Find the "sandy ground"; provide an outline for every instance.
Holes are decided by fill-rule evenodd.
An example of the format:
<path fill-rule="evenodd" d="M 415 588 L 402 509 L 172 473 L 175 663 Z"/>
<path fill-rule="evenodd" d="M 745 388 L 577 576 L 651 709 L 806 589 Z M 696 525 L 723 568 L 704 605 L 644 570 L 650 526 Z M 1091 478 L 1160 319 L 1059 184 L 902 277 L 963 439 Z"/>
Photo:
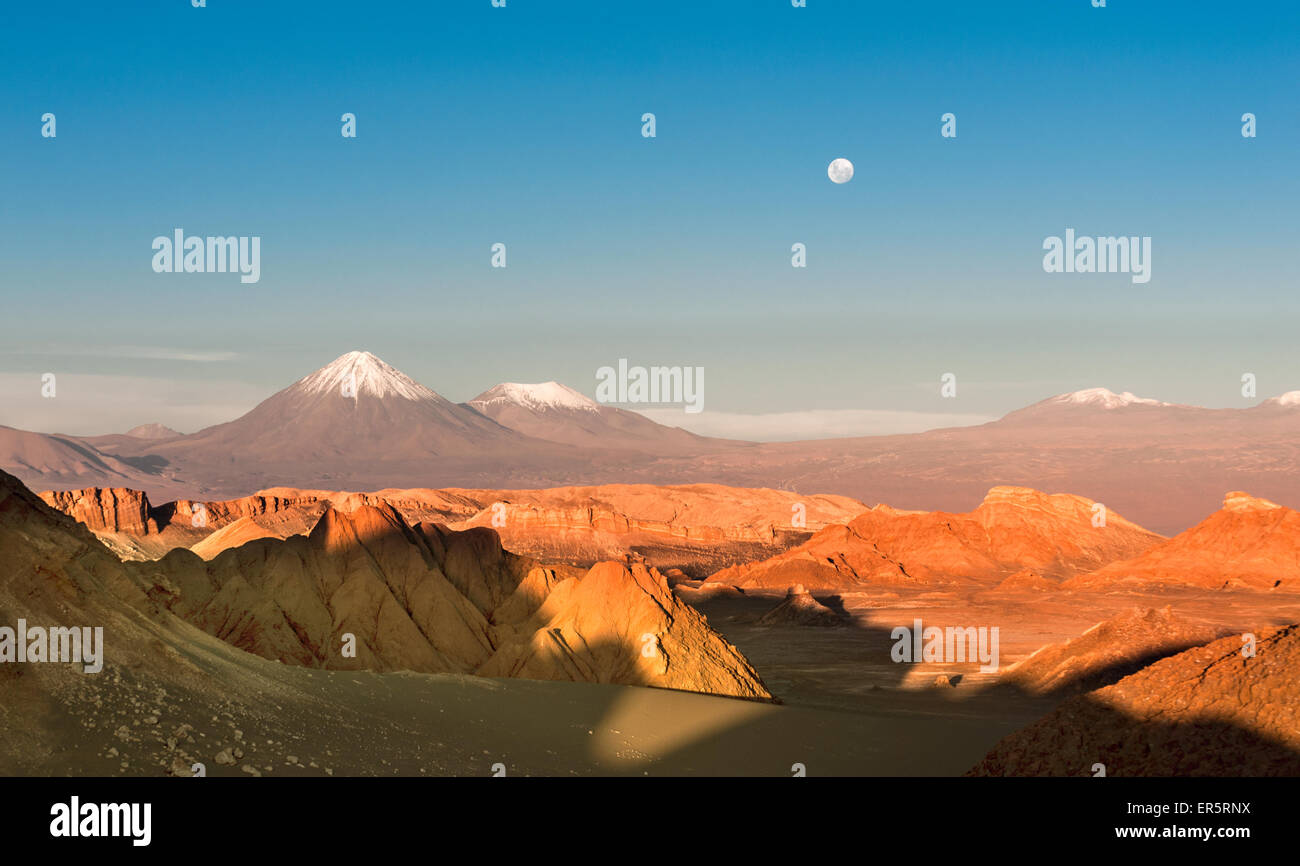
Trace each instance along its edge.
<path fill-rule="evenodd" d="M 7 735 L 0 747 L 0 773 L 19 775 L 189 775 L 194 762 L 205 764 L 207 776 L 567 775 L 793 775 L 801 764 L 808 775 L 948 775 L 965 773 L 1003 737 L 1047 713 L 1055 701 L 986 687 L 992 680 L 969 665 L 896 665 L 890 660 L 891 628 L 919 617 L 928 625 L 998 625 L 1003 635 L 1000 660 L 1004 667 L 1046 642 L 1064 640 L 1129 607 L 1171 605 L 1182 615 L 1241 629 L 1300 618 L 1300 597 L 1273 594 L 1184 592 L 1155 596 L 1037 594 L 1013 597 L 919 591 L 822 597 L 851 616 L 854 626 L 837 629 L 749 625 L 745 620 L 776 605 L 781 594 L 716 599 L 699 604 L 712 624 L 748 656 L 782 705 L 647 688 L 438 675 L 329 672 L 288 666 L 245 654 L 173 618 L 153 622 L 128 611 L 118 629 L 144 630 L 131 639 L 137 657 L 89 676 L 67 665 L 7 666 L 0 674 L 0 723 Z M 964 674 L 956 688 L 933 685 L 939 673 Z"/>
<path fill-rule="evenodd" d="M 929 703 L 937 675 L 962 675 L 959 686 L 939 695 L 960 702 L 996 683 L 998 675 L 980 672 L 978 664 L 898 664 L 891 661 L 892 629 L 922 620 L 923 625 L 999 628 L 999 661 L 1002 671 L 1046 644 L 1072 639 L 1100 622 L 1132 608 L 1170 608 L 1181 618 L 1238 632 L 1300 622 L 1300 594 L 1212 591 L 1184 589 L 1145 594 L 1041 592 L 998 593 L 984 590 L 943 591 L 893 588 L 876 592 L 815 594 L 819 601 L 844 615 L 852 627 L 838 629 L 758 626 L 745 622 L 780 603 L 784 592 L 750 590 L 743 596 L 720 595 L 704 600 L 682 592 L 708 618 L 710 625 L 737 646 L 751 661 L 773 693 L 788 703 L 860 711 L 889 711 L 896 704 L 910 700 Z M 1041 702 L 1029 701 L 1023 710 L 1042 709 Z M 1007 706 L 1010 715 L 1021 716 L 1021 707 Z"/>
<path fill-rule="evenodd" d="M 638 687 L 491 679 L 460 676 L 313 671 L 207 647 L 194 657 L 221 677 L 209 682 L 239 682 L 238 691 L 159 685 L 153 676 L 111 666 L 93 679 L 72 673 L 75 696 L 55 704 L 10 702 L 5 711 L 40 727 L 45 747 L 25 751 L 18 767 L 10 751 L 5 772 L 63 775 L 188 775 L 194 762 L 205 763 L 207 775 L 484 775 L 603 775 L 792 775 L 801 763 L 808 775 L 940 775 L 964 772 L 1012 725 L 983 718 L 903 717 L 771 704 Z"/>
<path fill-rule="evenodd" d="M 816 594 L 820 601 L 843 614 L 853 624 L 845 628 L 758 626 L 749 621 L 782 601 L 783 592 L 750 592 L 740 597 L 722 595 L 695 603 L 712 625 L 747 656 L 773 694 L 790 706 L 859 714 L 893 737 L 905 730 L 933 738 L 927 747 L 940 752 L 959 748 L 949 737 L 962 738 L 980 731 L 993 732 L 986 749 L 1002 736 L 1047 714 L 1062 698 L 1034 696 L 1011 688 L 998 688 L 998 674 L 979 671 L 979 664 L 897 664 L 891 658 L 893 628 L 921 619 L 924 626 L 998 627 L 1000 671 L 1031 654 L 1044 645 L 1073 639 L 1098 623 L 1133 608 L 1170 608 L 1181 618 L 1239 632 L 1300 621 L 1300 594 L 1174 590 L 1154 594 L 1034 592 L 996 593 L 983 590 L 943 591 L 895 589 L 872 593 Z M 935 685 L 940 675 L 957 680 L 956 686 Z"/>

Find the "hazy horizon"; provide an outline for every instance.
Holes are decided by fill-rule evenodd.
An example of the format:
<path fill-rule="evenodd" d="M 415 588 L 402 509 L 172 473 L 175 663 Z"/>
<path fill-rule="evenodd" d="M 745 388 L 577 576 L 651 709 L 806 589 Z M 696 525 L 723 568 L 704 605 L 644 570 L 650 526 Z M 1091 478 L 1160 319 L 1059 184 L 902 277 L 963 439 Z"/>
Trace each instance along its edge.
<path fill-rule="evenodd" d="M 91 374 L 55 375 L 60 397 L 51 401 L 29 386 L 31 377 L 0 372 L 0 388 L 14 396 L 7 405 L 3 425 L 43 433 L 89 436 L 122 433 L 137 426 L 158 423 L 185 434 L 238 418 L 272 395 L 315 371 L 316 367 L 267 391 L 250 382 L 210 379 L 182 388 L 169 380 Z M 615 402 L 608 405 L 638 413 L 660 424 L 679 427 L 707 436 L 765 442 L 793 441 L 923 432 L 927 430 L 978 425 L 996 420 L 1007 413 L 1066 392 L 1053 392 L 993 415 L 893 410 L 885 408 L 805 409 L 766 413 L 722 412 L 706 409 L 694 415 L 678 407 Z M 500 382 L 493 382 L 469 395 L 450 395 L 434 384 L 413 376 L 414 380 L 456 403 L 466 403 Z M 592 398 L 596 388 L 560 381 Z M 1261 394 L 1247 403 L 1251 407 L 1280 394 Z M 195 363 L 215 363 L 234 359 L 213 357 Z M 1246 408 L 1238 404 L 1203 408 Z M 1161 399 L 1161 395 L 1136 394 L 1140 397 Z M 1127 389 L 1109 388 L 1121 394 Z"/>
<path fill-rule="evenodd" d="M 338 3 L 314 4 L 309 22 L 293 4 L 89 6 L 74 26 L 57 7 L 18 7 L 4 35 L 0 160 L 23 171 L 5 175 L 0 247 L 7 264 L 0 335 L 0 423 L 30 429 L 98 432 L 154 421 L 190 430 L 228 419 L 346 350 L 363 346 L 453 400 L 466 400 L 499 381 L 560 381 L 591 395 L 595 370 L 614 361 L 704 367 L 715 423 L 804 412 L 792 430 L 899 422 L 934 428 L 953 418 L 994 418 L 1050 395 L 1098 386 L 1193 405 L 1240 408 L 1300 387 L 1293 365 L 1297 275 L 1290 224 L 1300 182 L 1292 169 L 1300 130 L 1300 68 L 1294 48 L 1300 9 L 1283 3 L 1250 4 L 1225 17 L 1219 4 L 974 4 L 933 15 L 926 5 L 866 9 L 848 2 L 668 5 L 645 17 L 634 8 L 581 0 L 561 6 L 415 8 L 383 14 Z M 190 235 L 260 237 L 260 279 L 248 285 L 230 273 L 154 273 L 152 241 L 180 229 Z M 1151 276 L 1044 272 L 1044 240 L 1072 230 L 1082 235 L 1151 237 Z M 842 156 L 856 165 L 850 183 L 830 183 L 826 165 Z M 40 375 L 59 375 L 60 398 L 40 404 Z M 493 244 L 507 244 L 508 268 L 491 267 Z M 1258 377 L 1258 399 L 1240 394 L 1244 373 Z M 956 398 L 939 396 L 943 374 L 956 375 Z M 806 244 L 807 268 L 792 268 L 793 244 Z M 57 115 L 57 137 L 41 136 L 44 113 Z M 656 114 L 656 137 L 642 137 L 643 113 Z M 1257 137 L 1242 137 L 1243 114 L 1257 117 Z M 356 138 L 341 136 L 342 115 L 356 116 Z M 958 136 L 942 138 L 942 116 L 953 113 Z"/>

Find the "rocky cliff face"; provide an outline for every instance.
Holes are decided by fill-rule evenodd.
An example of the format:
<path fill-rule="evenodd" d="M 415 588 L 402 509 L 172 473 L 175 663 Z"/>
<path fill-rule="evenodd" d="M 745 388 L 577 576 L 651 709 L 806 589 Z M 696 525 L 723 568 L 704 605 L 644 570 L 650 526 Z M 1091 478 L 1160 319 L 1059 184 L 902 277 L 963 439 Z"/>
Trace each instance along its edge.
<path fill-rule="evenodd" d="M 509 549 L 542 559 L 582 565 L 635 552 L 658 567 L 677 568 L 701 578 L 724 565 L 766 557 L 808 538 L 811 533 L 833 522 L 847 520 L 867 509 L 864 504 L 844 497 L 799 495 L 788 491 L 733 488 L 704 484 L 680 486 L 616 485 L 539 490 L 500 491 L 483 500 L 483 510 L 453 527 L 494 526 Z"/>
<path fill-rule="evenodd" d="M 1158 661 L 1108 687 L 1071 698 L 1043 719 L 1001 741 L 971 773 L 975 775 L 1094 775 L 1093 766 L 1102 763 L 1108 776 L 1229 776 L 1300 775 L 1300 679 L 1294 674 L 1300 662 L 1300 625 L 1259 632 L 1254 655 L 1244 655 L 1241 635 L 1230 636 Z"/>
<path fill-rule="evenodd" d="M 128 503 L 144 495 L 134 491 L 98 489 L 43 494 L 51 505 L 84 521 L 118 552 L 133 559 L 153 559 L 176 547 L 190 547 L 205 558 L 258 537 L 287 537 L 308 532 L 328 507 L 350 512 L 362 505 L 394 507 L 408 523 L 439 522 L 457 529 L 488 527 L 497 532 L 511 551 L 547 561 L 585 566 L 635 553 L 655 567 L 683 569 L 700 578 L 725 565 L 765 557 L 806 539 L 812 532 L 836 521 L 846 521 L 867 509 L 864 504 L 844 497 L 799 495 L 788 491 L 750 490 L 710 485 L 663 487 L 647 485 L 609 485 L 538 490 L 388 489 L 367 493 L 275 488 L 235 500 L 199 502 L 184 500 L 146 508 L 153 528 L 138 533 L 130 514 L 113 513 L 113 503 Z"/>
<path fill-rule="evenodd" d="M 460 532 L 429 524 L 408 525 L 392 506 L 361 505 L 349 513 L 327 508 L 309 536 L 254 541 L 204 562 L 191 552 L 177 550 L 155 563 L 134 564 L 155 599 L 191 622 L 241 649 L 293 663 L 336 669 L 410 670 L 648 685 L 758 698 L 771 697 L 741 654 L 708 628 L 702 616 L 674 598 L 662 576 L 640 565 L 603 563 L 587 571 L 548 568 L 504 551 L 495 532 L 481 527 Z M 356 653 L 345 651 L 351 639 Z"/>
<path fill-rule="evenodd" d="M 1186 586 L 1213 589 L 1293 590 L 1300 585 L 1300 513 L 1272 502 L 1240 492 L 1227 493 L 1222 508 L 1197 525 L 1129 560 L 1118 562 L 1066 582 L 1065 588 L 1084 590 L 1146 590 L 1162 587 Z"/>
<path fill-rule="evenodd" d="M 177 549 L 155 562 L 122 562 L 97 542 L 84 526 L 51 509 L 13 478 L 0 472 L 0 568 L 9 598 L 24 599 L 21 608 L 6 604 L 9 612 L 31 610 L 30 599 L 48 596 L 56 610 L 60 598 L 125 605 L 152 617 L 175 615 L 232 646 L 290 664 L 330 669 L 467 673 L 655 686 L 761 699 L 772 697 L 742 654 L 709 628 L 703 616 L 674 598 L 661 574 L 641 566 L 607 562 L 588 571 L 547 567 L 504 551 L 495 532 L 480 527 L 461 532 L 430 524 L 409 525 L 393 506 L 360 504 L 350 513 L 327 507 L 308 535 L 256 540 L 205 561 L 187 549 Z M 249 505 L 266 513 L 276 506 L 269 501 Z"/>
<path fill-rule="evenodd" d="M 849 589 L 871 585 L 934 585 L 968 582 L 994 583 L 1026 568 L 1055 581 L 1142 553 L 1161 538 L 1112 512 L 1105 513 L 1104 525 L 1098 525 L 1096 504 L 1082 497 L 1062 494 L 1050 495 L 1026 488 L 995 487 L 974 512 L 960 513 L 900 511 L 881 504 L 844 525 L 828 526 L 801 545 L 762 562 L 733 567 L 710 576 L 709 581 L 747 587 L 780 588 L 799 583 L 810 589 Z"/>
<path fill-rule="evenodd" d="M 122 533 L 140 536 L 158 533 L 158 526 L 150 514 L 151 507 L 147 495 L 141 491 L 124 488 L 87 488 L 82 490 L 64 491 L 51 491 L 39 494 L 46 503 L 79 521 L 95 532 Z"/>
<path fill-rule="evenodd" d="M 322 497 L 311 495 L 284 497 L 262 494 L 223 501 L 204 501 L 179 500 L 171 504 L 174 508 L 172 519 L 193 525 L 193 519 L 200 506 L 206 512 L 206 524 L 213 528 L 220 528 L 242 518 L 249 517 L 256 518 L 282 514 L 287 512 L 320 511 L 329 500 Z"/>
<path fill-rule="evenodd" d="M 224 501 L 204 501 L 179 500 L 154 506 L 143 492 L 127 488 L 87 488 L 73 491 L 49 491 L 39 494 L 46 503 L 84 524 L 118 555 L 130 559 L 154 559 L 175 548 L 193 546 L 218 531 L 240 520 L 252 521 L 264 530 L 258 536 L 246 531 L 225 534 L 227 543 L 237 539 L 268 535 L 284 537 L 308 531 L 329 503 L 328 494 L 294 492 L 284 496 L 266 493 Z"/>

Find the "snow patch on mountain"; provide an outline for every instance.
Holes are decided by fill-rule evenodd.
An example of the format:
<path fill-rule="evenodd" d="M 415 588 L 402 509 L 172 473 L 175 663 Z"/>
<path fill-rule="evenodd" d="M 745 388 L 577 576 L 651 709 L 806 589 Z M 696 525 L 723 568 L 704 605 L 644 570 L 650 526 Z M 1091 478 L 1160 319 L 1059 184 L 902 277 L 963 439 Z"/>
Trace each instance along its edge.
<path fill-rule="evenodd" d="M 1300 406 L 1300 391 L 1290 391 L 1276 397 L 1265 400 L 1262 405 L 1274 406 L 1289 407 Z"/>
<path fill-rule="evenodd" d="M 295 383 L 291 390 L 313 395 L 333 393 L 359 397 L 365 395 L 379 398 L 394 397 L 416 401 L 443 401 L 437 393 L 418 383 L 369 352 L 353 350 Z"/>
<path fill-rule="evenodd" d="M 599 404 L 577 391 L 554 381 L 536 384 L 502 383 L 492 388 L 470 401 L 470 405 L 480 409 L 496 404 L 513 404 L 535 411 L 558 409 L 584 411 L 596 413 L 600 410 Z"/>
<path fill-rule="evenodd" d="M 1130 392 L 1115 393 L 1105 388 L 1091 388 L 1056 396 L 1045 401 L 1052 404 L 1065 405 L 1092 406 L 1107 409 L 1114 409 L 1137 405 L 1156 406 L 1171 406 L 1176 405 L 1152 399 L 1138 397 Z"/>

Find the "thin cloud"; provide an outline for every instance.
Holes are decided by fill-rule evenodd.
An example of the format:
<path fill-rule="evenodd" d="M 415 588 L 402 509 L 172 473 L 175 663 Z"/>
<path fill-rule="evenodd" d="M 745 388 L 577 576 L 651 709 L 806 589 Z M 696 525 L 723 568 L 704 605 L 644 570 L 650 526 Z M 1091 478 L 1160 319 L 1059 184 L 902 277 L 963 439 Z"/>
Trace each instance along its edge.
<path fill-rule="evenodd" d="M 38 355 L 44 357 L 110 358 L 132 360 L 159 360 L 204 363 L 224 362 L 240 358 L 239 352 L 202 350 L 166 347 L 117 346 L 115 347 L 80 347 L 22 350 L 11 350 L 5 353 L 11 355 Z"/>
<path fill-rule="evenodd" d="M 679 427 L 700 435 L 756 441 L 787 441 L 912 433 L 948 427 L 973 426 L 996 420 L 996 416 L 967 413 L 935 413 L 887 410 L 813 410 L 760 414 L 729 413 L 706 410 L 697 414 L 688 414 L 679 409 L 639 409 L 641 414 L 658 423 Z"/>
<path fill-rule="evenodd" d="M 204 382 L 201 389 L 183 380 L 94 374 L 56 373 L 54 398 L 42 397 L 43 380 L 40 373 L 0 373 L 0 425 L 39 432 L 90 435 L 121 432 L 144 423 L 160 423 L 182 432 L 190 432 L 239 417 L 267 396 L 265 387 L 239 382 Z"/>

